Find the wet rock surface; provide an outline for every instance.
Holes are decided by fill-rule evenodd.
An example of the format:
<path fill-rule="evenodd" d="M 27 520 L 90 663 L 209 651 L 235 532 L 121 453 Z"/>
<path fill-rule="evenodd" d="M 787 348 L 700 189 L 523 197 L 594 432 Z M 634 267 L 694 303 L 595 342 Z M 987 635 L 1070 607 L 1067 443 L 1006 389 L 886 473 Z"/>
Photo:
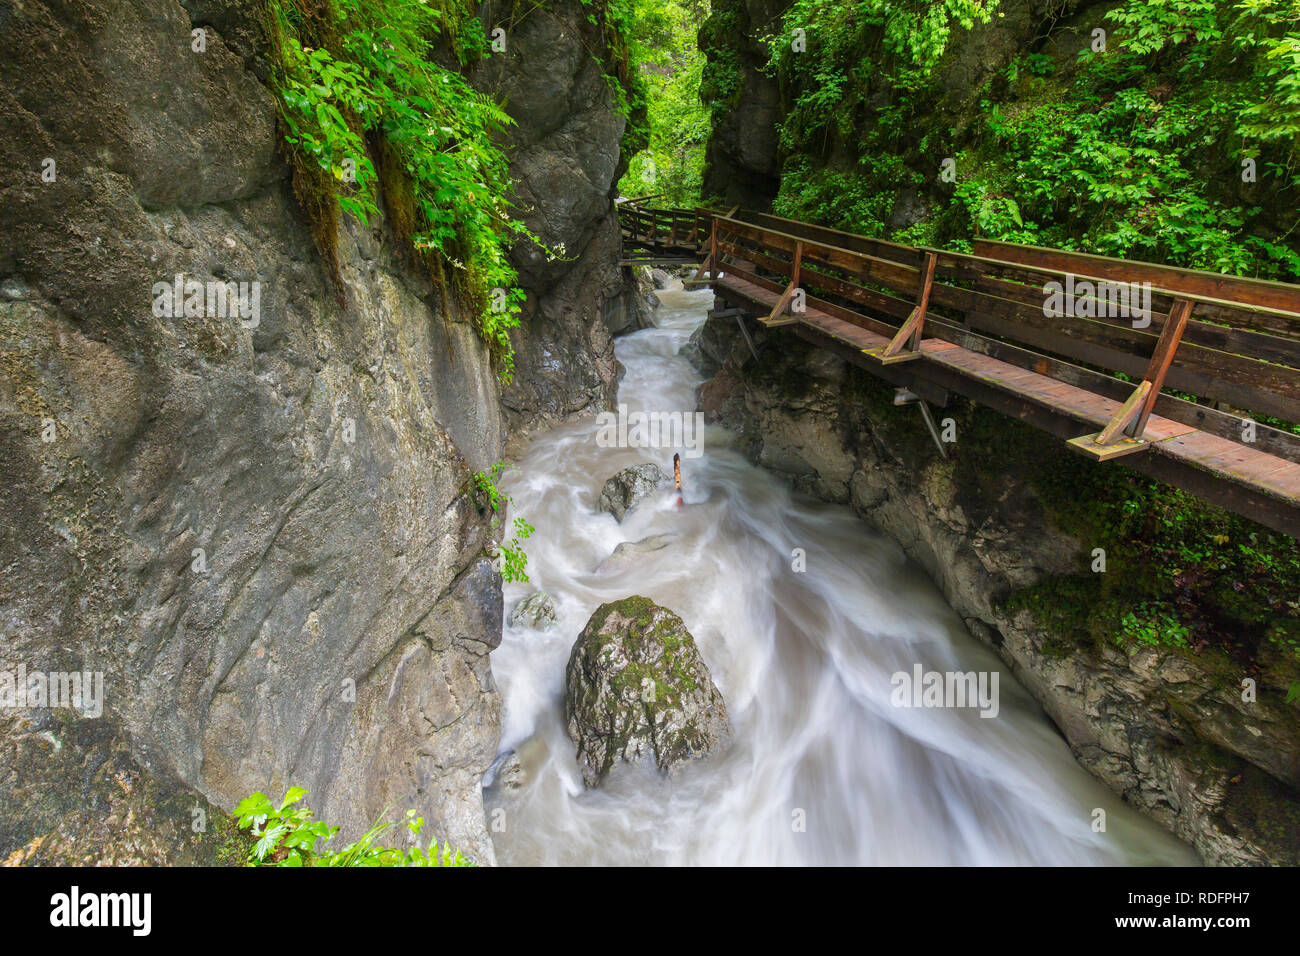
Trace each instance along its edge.
<path fill-rule="evenodd" d="M 530 628 L 536 630 L 548 630 L 556 624 L 556 603 L 554 598 L 544 591 L 538 591 L 525 597 L 518 602 L 512 612 L 510 622 L 512 626 Z"/>
<path fill-rule="evenodd" d="M 493 859 L 480 801 L 480 780 L 498 748 L 500 702 L 487 658 L 501 634 L 501 582 L 482 555 L 494 532 L 464 491 L 470 475 L 501 458 L 505 434 L 502 400 L 519 419 L 554 417 L 609 402 L 618 373 L 608 326 L 636 302 L 618 265 L 618 233 L 611 200 L 624 124 L 603 76 L 604 37 L 577 0 L 552 4 L 512 33 L 510 57 L 494 57 L 475 81 L 511 95 L 513 168 L 529 225 L 548 242 L 564 245 L 566 261 L 543 261 L 524 248 L 515 251 L 529 299 L 517 387 L 505 399 L 473 319 L 398 254 L 385 223 L 343 223 L 337 240 L 342 289 L 329 278 L 288 180 L 267 73 L 266 7 L 251 0 L 88 0 L 73 7 L 38 0 L 6 7 L 0 54 L 0 155 L 16 176 L 0 196 L 0 580 L 0 670 L 104 670 L 108 735 L 82 735 L 89 765 L 123 749 L 138 771 L 227 810 L 256 789 L 277 797 L 291 784 L 308 788 L 310 806 L 351 840 L 384 813 L 417 809 L 431 834 L 483 863 Z M 21 783 L 38 742 L 63 741 L 56 728 L 37 728 L 0 753 L 0 859 L 67 825 L 45 784 Z M 250 326 L 231 318 L 153 315 L 153 288 L 176 277 L 259 283 L 260 314 Z M 77 851 L 127 861 L 130 851 L 89 841 Z M 191 29 L 205 27 L 206 52 L 191 52 Z M 42 180 L 41 157 L 57 159 L 57 178 Z M 120 811 L 87 796 L 89 813 Z"/>
<path fill-rule="evenodd" d="M 608 557 L 604 559 L 596 569 L 597 573 L 608 573 L 622 571 L 635 567 L 638 557 L 668 548 L 680 536 L 670 533 L 654 535 L 635 541 L 621 542 Z"/>
<path fill-rule="evenodd" d="M 578 745 L 577 757 L 587 786 L 597 787 L 619 762 L 635 763 L 651 759 L 661 772 L 670 772 L 682 762 L 722 750 L 730 743 L 731 729 L 724 702 L 688 630 L 679 616 L 643 597 L 632 597 L 598 607 L 575 643 L 566 670 L 565 716 L 568 734 Z"/>
<path fill-rule="evenodd" d="M 517 125 L 507 130 L 505 143 L 516 188 L 512 201 L 533 234 L 558 255 L 552 259 L 533 242 L 521 239 L 510 255 L 528 295 L 519 332 L 513 338 L 517 369 L 514 383 L 503 392 L 502 401 L 513 426 L 527 428 L 614 405 L 619 367 L 613 351 L 613 335 L 643 326 L 646 312 L 632 269 L 619 266 L 621 243 L 614 201 L 626 161 L 620 150 L 627 122 L 617 107 L 602 58 L 607 52 L 607 38 L 587 5 L 576 0 L 541 5 L 516 21 L 509 2 L 485 3 L 479 16 L 485 23 L 511 23 L 506 52 L 487 57 L 472 73 L 473 84 L 501 100 Z"/>
<path fill-rule="evenodd" d="M 605 481 L 599 496 L 599 508 L 612 514 L 619 522 L 623 521 L 627 513 L 651 495 L 671 477 L 654 463 L 647 462 L 623 470 Z"/>

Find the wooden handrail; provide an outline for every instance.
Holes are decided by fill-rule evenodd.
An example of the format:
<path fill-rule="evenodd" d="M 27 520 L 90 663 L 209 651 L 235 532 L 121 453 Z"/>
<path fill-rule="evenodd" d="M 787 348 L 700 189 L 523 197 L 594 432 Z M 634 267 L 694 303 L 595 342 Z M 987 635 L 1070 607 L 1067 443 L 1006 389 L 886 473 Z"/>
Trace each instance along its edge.
<path fill-rule="evenodd" d="M 625 234 L 651 248 L 696 249 L 704 257 L 695 279 L 729 270 L 780 276 L 784 302 L 767 317 L 779 323 L 797 287 L 806 286 L 846 304 L 860 324 L 890 322 L 896 331 L 879 358 L 896 361 L 920 357 L 923 336 L 953 337 L 953 321 L 1037 351 L 1151 383 L 1114 435 L 1141 436 L 1165 383 L 1178 390 L 1292 421 L 1300 417 L 1300 286 L 1245 279 L 977 239 L 974 254 L 889 243 L 759 213 L 707 209 L 653 210 L 622 204 L 619 211 Z M 1135 282 L 1137 276 L 1153 285 L 1142 290 L 1141 320 L 1116 312 L 1114 290 L 1095 283 Z M 1057 316 L 1047 308 L 1047 284 L 1068 282 L 1083 275 L 1094 285 L 1078 288 L 1076 307 Z M 937 308 L 937 326 L 929 333 L 925 318 Z"/>
<path fill-rule="evenodd" d="M 973 244 L 976 254 L 995 260 L 1112 281 L 1146 282 L 1179 296 L 1229 302 L 1300 314 L 1300 286 L 1273 281 L 1192 270 L 1135 260 L 1121 260 L 1085 253 L 978 239 Z"/>

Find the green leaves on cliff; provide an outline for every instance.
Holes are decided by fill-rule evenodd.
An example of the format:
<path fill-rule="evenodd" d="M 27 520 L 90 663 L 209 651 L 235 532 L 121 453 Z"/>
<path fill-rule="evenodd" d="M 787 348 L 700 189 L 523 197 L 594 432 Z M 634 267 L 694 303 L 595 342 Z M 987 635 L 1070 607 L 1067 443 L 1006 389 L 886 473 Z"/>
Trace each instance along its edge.
<path fill-rule="evenodd" d="M 528 582 L 527 567 L 528 558 L 521 542 L 532 536 L 536 529 L 522 517 L 514 517 L 513 522 L 513 535 L 507 538 L 503 532 L 501 543 L 491 549 L 494 565 L 506 582 Z M 492 516 L 491 527 L 493 531 L 503 526 L 506 507 L 513 504 L 513 498 L 499 489 L 497 482 L 506 467 L 505 461 L 498 461 L 486 472 L 475 472 L 471 479 L 476 502 L 480 510 Z"/>
<path fill-rule="evenodd" d="M 295 187 L 309 209 L 327 220 L 316 239 L 337 270 L 333 247 L 338 208 L 369 225 L 379 218 L 381 201 L 397 234 L 429 262 L 438 278 L 449 265 L 453 285 L 478 308 L 479 331 L 504 362 L 503 378 L 508 381 L 512 370 L 509 330 L 518 324 L 518 296 L 489 296 L 492 289 L 510 289 L 517 277 L 505 254 L 510 242 L 527 231 L 510 213 L 505 200 L 511 185 L 507 161 L 493 138 L 512 122 L 505 112 L 438 59 L 455 59 L 464 65 L 485 54 L 487 37 L 467 2 L 457 0 L 271 0 L 272 28 L 276 57 L 274 74 L 285 137 L 295 158 Z"/>
<path fill-rule="evenodd" d="M 969 31 L 976 23 L 987 23 L 998 6 L 998 0 L 795 0 L 782 19 L 783 30 L 766 37 L 774 69 L 786 75 L 820 76 L 823 81 L 836 81 L 846 65 L 838 55 L 852 48 L 877 55 L 881 69 L 891 71 L 894 84 L 906 87 L 927 77 L 946 51 L 954 25 Z M 803 30 L 808 42 L 801 47 L 793 41 L 795 30 Z M 812 83 L 805 93 L 817 95 Z"/>
<path fill-rule="evenodd" d="M 405 850 L 383 847 L 375 844 L 381 834 L 397 825 L 391 822 L 376 823 L 358 840 L 338 851 L 328 851 L 323 848 L 341 828 L 313 819 L 313 812 L 300 802 L 308 791 L 291 786 L 278 806 L 261 792 L 254 793 L 239 804 L 235 810 L 238 826 L 257 838 L 249 854 L 248 863 L 252 866 L 304 867 L 462 867 L 473 866 L 460 853 L 431 841 L 426 848 L 417 845 Z M 412 842 L 420 835 L 424 822 L 413 809 L 406 813 L 406 827 Z"/>

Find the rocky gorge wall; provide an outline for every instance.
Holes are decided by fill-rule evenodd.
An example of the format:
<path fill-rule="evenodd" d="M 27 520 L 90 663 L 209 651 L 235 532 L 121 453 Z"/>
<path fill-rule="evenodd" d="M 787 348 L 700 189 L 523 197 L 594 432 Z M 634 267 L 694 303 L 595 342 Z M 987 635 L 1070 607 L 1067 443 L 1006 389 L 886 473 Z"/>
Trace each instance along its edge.
<path fill-rule="evenodd" d="M 508 90 L 517 123 L 512 164 L 534 233 L 571 254 L 563 263 L 534 262 L 517 249 L 529 301 L 516 385 L 503 396 L 488 352 L 460 307 L 405 262 L 385 224 L 346 223 L 339 236 L 342 288 L 327 277 L 280 155 L 275 103 L 266 82 L 265 6 L 253 0 L 28 0 L 0 3 L 0 149 L 9 175 L 0 192 L 0 672 L 103 671 L 103 716 L 48 709 L 0 709 L 0 861 L 207 862 L 226 859 L 227 811 L 255 789 L 277 798 L 290 784 L 308 788 L 310 807 L 352 839 L 383 814 L 417 808 L 431 833 L 484 863 L 493 861 L 479 791 L 498 744 L 500 703 L 487 657 L 501 635 L 501 580 L 483 554 L 495 535 L 467 483 L 502 456 L 508 424 L 556 417 L 609 400 L 616 376 L 608 325 L 623 320 L 612 197 L 623 120 L 599 94 L 580 2 L 549 5 L 554 18 L 515 30 L 516 50 L 472 79 Z M 155 283 L 191 280 L 259 283 L 257 322 L 203 314 L 155 315 Z M 205 51 L 191 48 L 193 28 L 206 31 Z M 196 831 L 196 808 L 211 825 Z"/>
<path fill-rule="evenodd" d="M 699 45 L 707 57 L 700 97 L 711 106 L 711 128 L 706 150 L 702 194 L 720 198 L 724 205 L 739 205 L 748 209 L 768 209 L 779 188 L 781 165 L 775 128 L 784 113 L 779 82 L 765 70 L 767 50 L 761 39 L 776 27 L 790 0 L 713 0 L 710 15 L 699 32 Z"/>
<path fill-rule="evenodd" d="M 1240 682 L 1249 671 L 1213 652 L 1089 642 L 1014 599 L 1038 582 L 1088 569 L 1096 542 L 1061 532 L 1050 509 L 1017 461 L 1060 459 L 1059 442 L 1022 424 L 957 400 L 938 416 L 953 419 L 957 438 L 948 461 L 939 456 L 916 409 L 892 406 L 893 387 L 783 330 L 753 330 L 753 352 L 731 318 L 711 318 L 689 346 L 694 361 L 709 378 L 696 394 L 705 415 L 740 433 L 740 445 L 753 461 L 788 477 L 797 489 L 842 504 L 892 536 L 933 578 L 974 636 L 994 649 L 1057 725 L 1081 764 L 1123 797 L 1192 845 L 1207 864 L 1295 864 L 1300 861 L 1300 720 L 1285 702 L 1286 690 L 1261 674 L 1258 700 L 1245 702 Z M 990 469 L 980 450 L 989 448 L 998 465 Z"/>
<path fill-rule="evenodd" d="M 507 145 L 517 192 L 512 198 L 517 213 L 556 255 L 548 257 L 534 242 L 520 241 L 511 257 L 529 294 L 519 334 L 514 337 L 518 372 L 501 399 L 516 432 L 564 420 L 571 415 L 614 407 L 619 369 L 613 347 L 613 336 L 645 325 L 645 312 L 631 268 L 619 268 L 620 235 L 614 201 L 627 160 L 623 149 L 629 118 L 619 111 L 609 79 L 619 66 L 591 54 L 596 50 L 612 58 L 602 30 L 581 2 L 534 4 L 522 15 L 510 1 L 483 4 L 479 14 L 484 23 L 507 25 L 506 55 L 486 58 L 473 75 L 474 84 L 502 102 L 517 124 L 508 131 Z"/>

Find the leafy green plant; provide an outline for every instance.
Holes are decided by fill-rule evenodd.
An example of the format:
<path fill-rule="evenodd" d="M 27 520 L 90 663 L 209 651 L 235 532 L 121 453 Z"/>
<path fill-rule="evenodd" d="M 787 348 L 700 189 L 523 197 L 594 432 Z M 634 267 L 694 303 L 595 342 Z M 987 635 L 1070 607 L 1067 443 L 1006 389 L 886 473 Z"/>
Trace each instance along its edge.
<path fill-rule="evenodd" d="M 533 237 L 505 204 L 511 186 L 508 165 L 496 139 L 512 121 L 504 109 L 471 87 L 458 72 L 439 64 L 436 49 L 448 46 L 463 65 L 483 56 L 486 35 L 467 3 L 456 0 L 270 0 L 275 56 L 273 75 L 285 141 L 295 156 L 296 188 L 307 206 L 324 220 L 316 235 L 332 262 L 336 208 L 368 224 L 378 219 L 382 202 L 397 233 L 440 274 L 449 267 L 455 288 L 476 306 L 480 333 L 500 358 L 502 381 L 511 381 L 513 366 L 510 331 L 518 325 L 522 294 L 514 289 L 516 274 L 506 255 L 512 241 Z"/>
<path fill-rule="evenodd" d="M 1107 45 L 1099 50 L 1082 34 L 1077 57 L 1061 43 L 992 64 L 983 85 L 963 95 L 943 69 L 959 35 L 998 15 L 995 3 L 897 0 L 795 0 L 767 34 L 769 68 L 779 81 L 784 109 L 779 131 L 783 165 L 775 208 L 783 215 L 875 236 L 959 248 L 974 235 L 1245 275 L 1300 280 L 1300 8 L 1300 0 L 1125 0 L 1106 11 Z M 730 70 L 728 55 L 740 46 L 711 38 L 706 73 Z M 700 90 L 714 110 L 728 111 L 728 88 L 705 82 Z M 956 183 L 938 182 L 939 165 L 944 157 L 956 158 Z M 790 41 L 795 27 L 806 30 L 806 47 L 796 50 Z"/>
<path fill-rule="evenodd" d="M 526 570 L 528 559 L 521 542 L 532 536 L 536 529 L 522 517 L 515 517 L 512 524 L 513 535 L 494 546 L 494 555 L 504 582 L 529 582 Z M 506 466 L 504 460 L 496 463 L 486 472 L 476 472 L 471 479 L 481 508 L 496 516 L 502 516 L 507 506 L 513 505 L 513 498 L 501 491 L 497 483 Z M 502 526 L 503 517 L 494 517 L 491 525 L 492 531 Z"/>
<path fill-rule="evenodd" d="M 1149 605 L 1142 605 L 1139 609 L 1124 614 L 1121 619 L 1122 635 L 1117 635 L 1116 643 L 1123 647 L 1125 637 L 1141 644 L 1152 646 L 1188 647 L 1189 628 L 1178 619 L 1176 613 Z"/>
<path fill-rule="evenodd" d="M 643 135 L 618 188 L 628 197 L 655 195 L 659 205 L 689 206 L 699 201 L 705 148 L 710 129 L 709 114 L 698 98 L 706 61 L 694 38 L 700 12 L 698 0 L 621 0 L 610 9 L 628 46 L 631 65 L 645 110 Z"/>
<path fill-rule="evenodd" d="M 240 829 L 248 830 L 257 839 L 249 854 L 249 866 L 336 867 L 473 866 L 459 852 L 448 847 L 439 848 L 435 839 L 423 847 L 417 844 L 405 850 L 380 846 L 377 841 L 381 834 L 397 825 L 393 822 L 376 823 L 361 838 L 338 851 L 324 850 L 323 845 L 331 840 L 340 828 L 313 819 L 312 811 L 300 802 L 308 791 L 291 786 L 278 806 L 261 792 L 254 793 L 236 806 L 235 815 Z M 405 824 L 413 842 L 420 835 L 425 821 L 412 810 L 407 811 Z"/>

